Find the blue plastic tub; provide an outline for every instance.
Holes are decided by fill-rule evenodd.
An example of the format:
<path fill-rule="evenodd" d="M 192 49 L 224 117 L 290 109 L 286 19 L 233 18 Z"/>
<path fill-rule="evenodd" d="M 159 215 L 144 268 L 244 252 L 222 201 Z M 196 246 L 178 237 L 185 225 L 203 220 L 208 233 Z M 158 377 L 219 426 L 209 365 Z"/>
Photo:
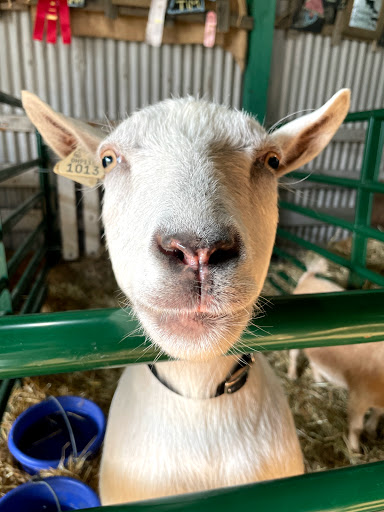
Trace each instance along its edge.
<path fill-rule="evenodd" d="M 40 481 L 31 481 L 21 485 L 7 493 L 4 497 L 0 499 L 0 512 L 52 512 L 76 510 L 87 508 L 93 508 L 101 505 L 98 497 L 93 490 L 83 483 L 71 478 L 58 476 L 56 477 L 49 477 Z"/>
<path fill-rule="evenodd" d="M 11 453 L 28 473 L 33 474 L 43 469 L 56 468 L 62 459 L 66 462 L 70 455 L 76 456 L 83 455 L 92 456 L 96 454 L 102 443 L 105 431 L 105 416 L 99 407 L 91 401 L 80 397 L 72 396 L 63 396 L 56 398 L 52 397 L 27 409 L 15 421 L 10 431 L 8 439 L 8 446 Z"/>

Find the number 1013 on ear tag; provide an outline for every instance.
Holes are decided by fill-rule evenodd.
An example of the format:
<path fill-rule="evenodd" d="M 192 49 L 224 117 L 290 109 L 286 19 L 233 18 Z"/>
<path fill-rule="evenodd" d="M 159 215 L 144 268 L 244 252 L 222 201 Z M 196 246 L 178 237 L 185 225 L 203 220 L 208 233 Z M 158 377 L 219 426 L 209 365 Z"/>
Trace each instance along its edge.
<path fill-rule="evenodd" d="M 99 180 L 103 179 L 105 174 L 103 168 L 95 163 L 91 156 L 85 151 L 79 148 L 70 154 L 64 159 L 58 162 L 57 163 L 54 168 L 54 172 L 59 175 L 63 176 L 81 184 L 91 187 L 95 186 Z"/>

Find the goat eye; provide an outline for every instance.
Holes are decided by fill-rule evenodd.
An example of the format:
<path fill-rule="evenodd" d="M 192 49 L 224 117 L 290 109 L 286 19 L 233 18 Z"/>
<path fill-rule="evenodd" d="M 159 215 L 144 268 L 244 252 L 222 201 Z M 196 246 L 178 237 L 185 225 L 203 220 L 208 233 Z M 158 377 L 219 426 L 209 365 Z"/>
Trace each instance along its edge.
<path fill-rule="evenodd" d="M 122 159 L 121 156 L 117 156 L 115 152 L 112 150 L 108 149 L 101 153 L 100 158 L 101 156 L 102 165 L 105 170 L 109 172 L 111 170 L 119 163 L 123 160 Z"/>
<path fill-rule="evenodd" d="M 265 160 L 265 164 L 269 167 L 274 170 L 277 170 L 279 166 L 280 162 L 279 158 L 277 154 L 273 152 L 269 152 L 266 156 Z"/>
<path fill-rule="evenodd" d="M 113 157 L 111 156 L 104 156 L 102 160 L 102 164 L 104 168 L 107 168 L 112 162 L 113 164 Z"/>

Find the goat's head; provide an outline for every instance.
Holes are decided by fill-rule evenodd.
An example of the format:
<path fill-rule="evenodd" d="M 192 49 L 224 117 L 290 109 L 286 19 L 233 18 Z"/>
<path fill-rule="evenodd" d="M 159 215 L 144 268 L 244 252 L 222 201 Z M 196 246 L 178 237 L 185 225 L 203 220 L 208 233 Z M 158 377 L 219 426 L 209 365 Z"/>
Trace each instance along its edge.
<path fill-rule="evenodd" d="M 248 323 L 267 274 L 278 220 L 277 191 L 279 177 L 311 160 L 326 146 L 346 115 L 349 107 L 349 90 L 342 90 L 320 109 L 292 122 L 269 134 L 252 118 L 241 112 L 191 98 L 165 101 L 134 113 L 105 138 L 87 125 L 58 114 L 31 93 L 23 93 L 23 104 L 29 117 L 58 156 L 65 157 L 78 146 L 85 148 L 107 168 L 113 167 L 104 180 L 103 219 L 107 242 L 115 275 L 122 290 L 129 298 L 144 328 L 154 342 L 172 356 L 187 359 L 206 359 L 228 351 Z"/>

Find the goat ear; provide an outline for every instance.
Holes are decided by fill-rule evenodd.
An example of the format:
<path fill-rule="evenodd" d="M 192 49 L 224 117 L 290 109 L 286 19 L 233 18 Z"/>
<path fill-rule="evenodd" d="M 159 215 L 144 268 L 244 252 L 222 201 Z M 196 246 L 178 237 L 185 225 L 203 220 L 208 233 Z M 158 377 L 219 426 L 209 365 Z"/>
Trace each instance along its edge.
<path fill-rule="evenodd" d="M 33 124 L 41 134 L 46 142 L 53 150 L 56 154 L 62 158 L 66 157 L 80 146 L 93 156 L 104 136 L 100 130 L 80 121 L 65 116 L 56 112 L 49 106 L 35 95 L 27 91 L 22 91 L 22 104 L 29 118 Z"/>
<path fill-rule="evenodd" d="M 302 166 L 317 156 L 328 144 L 343 121 L 349 109 L 350 103 L 350 89 L 342 89 L 320 108 L 312 113 L 297 119 L 285 125 L 271 134 L 270 139 L 275 146 L 281 150 L 280 165 L 275 174 L 279 177 Z"/>

